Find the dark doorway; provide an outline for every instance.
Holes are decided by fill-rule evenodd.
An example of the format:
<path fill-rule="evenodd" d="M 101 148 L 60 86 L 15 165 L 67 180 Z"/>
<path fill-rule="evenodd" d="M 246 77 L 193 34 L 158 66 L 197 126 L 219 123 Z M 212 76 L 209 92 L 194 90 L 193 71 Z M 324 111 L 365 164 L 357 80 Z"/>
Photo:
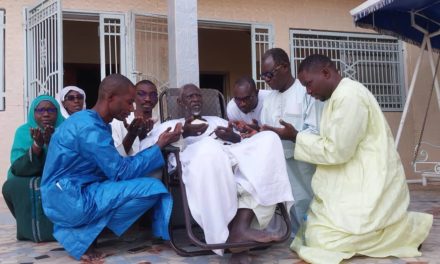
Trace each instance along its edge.
<path fill-rule="evenodd" d="M 203 88 L 209 88 L 218 90 L 220 93 L 224 94 L 227 80 L 227 76 L 226 74 L 216 73 L 200 73 L 200 87 Z"/>
<path fill-rule="evenodd" d="M 84 90 L 86 94 L 86 104 L 88 109 L 94 106 L 96 102 L 98 94 L 98 88 L 101 80 L 100 77 L 100 48 L 98 31 L 99 33 L 99 21 L 90 21 L 64 20 L 63 23 L 63 32 L 64 86 L 73 85 L 78 87 Z M 94 20 L 94 17 L 86 17 L 90 20 Z"/>

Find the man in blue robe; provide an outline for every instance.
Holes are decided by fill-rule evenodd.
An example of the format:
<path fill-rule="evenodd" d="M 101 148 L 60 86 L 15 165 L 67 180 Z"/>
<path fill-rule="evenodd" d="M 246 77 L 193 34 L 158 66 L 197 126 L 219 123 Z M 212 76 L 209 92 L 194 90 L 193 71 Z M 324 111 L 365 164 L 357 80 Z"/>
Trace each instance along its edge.
<path fill-rule="evenodd" d="M 118 236 L 124 232 L 146 211 L 153 207 L 153 235 L 169 240 L 168 225 L 172 207 L 172 199 L 163 184 L 158 179 L 143 176 L 165 165 L 160 148 L 179 139 L 181 132 L 181 125 L 177 124 L 173 132 L 170 128 L 161 135 L 155 145 L 130 157 L 122 157 L 114 147 L 109 124 L 113 119 L 123 120 L 132 112 L 135 95 L 135 88 L 131 81 L 122 75 L 114 74 L 105 78 L 99 86 L 98 100 L 93 109 L 81 111 L 72 116 L 53 134 L 47 156 L 41 186 L 43 207 L 46 215 L 54 224 L 54 236 L 70 255 L 77 259 L 92 260 L 102 256 L 90 246 L 106 226 Z"/>

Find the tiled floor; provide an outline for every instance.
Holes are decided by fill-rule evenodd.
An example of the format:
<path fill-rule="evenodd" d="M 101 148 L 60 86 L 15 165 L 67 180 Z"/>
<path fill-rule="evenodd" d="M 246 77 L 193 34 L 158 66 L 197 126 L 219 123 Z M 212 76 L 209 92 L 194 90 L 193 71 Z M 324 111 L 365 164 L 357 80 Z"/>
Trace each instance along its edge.
<path fill-rule="evenodd" d="M 145 240 L 145 236 L 138 234 L 130 234 L 119 239 L 109 236 L 101 240 L 99 246 L 102 251 L 111 254 L 103 263 L 137 263 L 141 264 L 154 263 L 227 263 L 230 257 L 228 253 L 223 258 L 215 255 L 193 257 L 180 257 L 170 248 L 165 245 L 152 245 L 152 241 Z M 0 263 L 61 263 L 65 264 L 77 262 L 66 254 L 57 242 L 46 243 L 18 242 L 15 238 L 15 222 L 1 198 L 0 207 Z M 359 257 L 351 259 L 347 263 L 409 263 L 413 264 L 440 263 L 440 183 L 424 187 L 417 185 L 411 185 L 411 201 L 410 210 L 434 213 L 434 224 L 428 238 L 423 244 L 421 257 L 405 259 L 390 258 L 378 259 Z M 297 255 L 288 249 L 288 242 L 267 249 L 252 252 L 252 263 L 301 263 Z M 144 250 L 133 254 L 126 250 L 145 245 L 148 245 Z"/>

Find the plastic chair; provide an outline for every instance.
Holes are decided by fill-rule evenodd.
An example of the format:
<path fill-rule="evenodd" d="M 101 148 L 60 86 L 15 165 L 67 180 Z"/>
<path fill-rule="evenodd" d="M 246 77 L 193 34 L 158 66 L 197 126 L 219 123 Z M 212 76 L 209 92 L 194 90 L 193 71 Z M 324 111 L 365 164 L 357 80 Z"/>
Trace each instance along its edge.
<path fill-rule="evenodd" d="M 201 229 L 192 218 L 188 204 L 185 186 L 182 180 L 182 170 L 179 156 L 180 152 L 179 148 L 168 146 L 163 150 L 166 158 L 173 152 L 176 159 L 176 169 L 170 172 L 167 168 L 164 169 L 163 176 L 164 183 L 168 188 L 174 199 L 174 203 L 172 215 L 169 227 L 170 239 L 171 246 L 180 256 L 194 256 L 212 254 L 212 250 L 217 249 L 242 248 L 244 247 L 255 248 L 264 248 L 273 244 L 283 242 L 290 237 L 291 229 L 290 217 L 283 203 L 278 203 L 276 213 L 280 214 L 286 226 L 286 231 L 281 240 L 276 242 L 270 242 L 266 243 L 254 242 L 225 243 L 215 244 L 207 244 L 200 235 L 194 232 Z M 181 108 L 177 103 L 177 98 L 180 92 L 179 88 L 169 88 L 161 93 L 159 97 L 159 103 L 162 122 L 183 117 L 183 112 Z M 201 116 L 213 116 L 226 117 L 226 106 L 223 95 L 215 89 L 201 89 L 202 92 L 203 104 Z M 186 230 L 186 234 L 190 245 L 197 248 L 194 250 L 188 250 L 183 246 L 178 245 L 176 240 L 175 231 L 183 226 Z"/>

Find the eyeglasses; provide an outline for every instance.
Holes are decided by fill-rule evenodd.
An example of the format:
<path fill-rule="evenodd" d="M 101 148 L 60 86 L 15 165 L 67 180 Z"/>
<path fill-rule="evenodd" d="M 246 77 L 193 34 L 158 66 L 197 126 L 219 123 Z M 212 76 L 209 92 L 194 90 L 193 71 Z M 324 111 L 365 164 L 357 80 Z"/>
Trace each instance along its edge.
<path fill-rule="evenodd" d="M 67 95 L 65 96 L 65 100 L 69 101 L 82 100 L 84 99 L 84 95 L 80 94 L 76 95 Z"/>
<path fill-rule="evenodd" d="M 275 74 L 279 69 L 282 65 L 279 65 L 275 67 L 272 71 L 266 72 L 261 73 L 260 77 L 263 79 L 271 79 L 273 78 Z"/>
<path fill-rule="evenodd" d="M 234 97 L 234 102 L 235 100 L 236 104 L 238 104 L 242 102 L 248 102 L 255 98 L 256 95 L 252 94 L 254 95 L 250 95 L 245 97 L 239 98 L 241 97 Z"/>
<path fill-rule="evenodd" d="M 46 112 L 50 114 L 57 113 L 57 108 L 51 108 L 39 107 L 41 108 L 36 108 L 34 109 L 35 113 L 40 114 L 44 114 L 42 113 Z"/>
<path fill-rule="evenodd" d="M 136 91 L 137 96 L 142 97 L 140 98 L 144 99 L 148 97 L 153 100 L 157 100 L 158 96 L 157 92 L 147 92 L 139 90 L 140 91 Z"/>

